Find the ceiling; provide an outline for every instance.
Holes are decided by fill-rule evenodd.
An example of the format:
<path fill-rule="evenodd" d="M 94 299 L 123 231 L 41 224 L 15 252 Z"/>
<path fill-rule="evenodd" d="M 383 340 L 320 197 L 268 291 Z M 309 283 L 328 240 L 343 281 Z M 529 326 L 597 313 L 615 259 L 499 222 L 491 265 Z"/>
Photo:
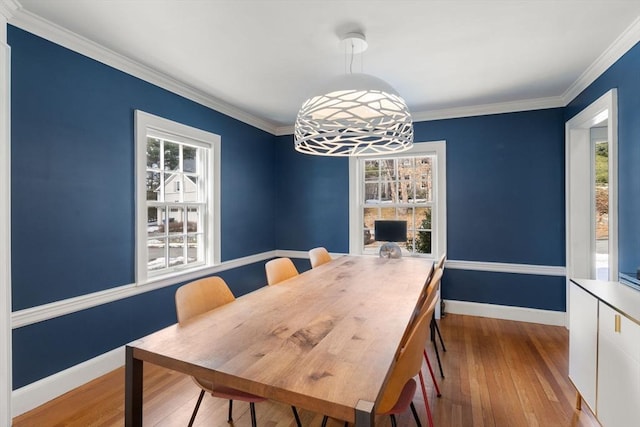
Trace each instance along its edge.
<path fill-rule="evenodd" d="M 627 48 L 637 42 L 640 24 L 640 0 L 508 0 L 424 1 L 329 0 L 0 0 L 11 4 L 15 15 L 9 22 L 24 27 L 41 27 L 52 23 L 164 76 L 204 98 L 246 117 L 254 118 L 270 129 L 281 130 L 290 127 L 302 102 L 332 78 L 346 72 L 348 58 L 338 36 L 348 31 L 359 30 L 365 34 L 369 47 L 354 69 L 381 78 L 393 86 L 406 101 L 415 118 L 420 120 L 475 110 L 497 111 L 564 106 L 590 72 L 624 37 L 637 37 Z"/>

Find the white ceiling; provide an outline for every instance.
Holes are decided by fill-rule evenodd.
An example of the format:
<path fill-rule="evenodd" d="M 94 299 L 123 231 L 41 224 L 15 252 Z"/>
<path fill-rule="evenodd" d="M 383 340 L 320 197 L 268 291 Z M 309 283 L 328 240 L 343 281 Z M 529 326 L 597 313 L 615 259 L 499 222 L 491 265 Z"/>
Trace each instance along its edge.
<path fill-rule="evenodd" d="M 357 28 L 365 33 L 369 47 L 356 69 L 383 79 L 393 86 L 405 99 L 415 118 L 428 117 L 439 112 L 466 111 L 473 107 L 530 105 L 542 107 L 565 105 L 568 95 L 602 57 L 634 29 L 640 26 L 640 0 L 469 0 L 463 1 L 285 0 L 1 0 L 12 4 L 19 22 L 42 18 L 178 81 L 204 96 L 263 121 L 275 129 L 291 125 L 302 102 L 331 78 L 345 72 L 346 58 L 338 35 Z"/>

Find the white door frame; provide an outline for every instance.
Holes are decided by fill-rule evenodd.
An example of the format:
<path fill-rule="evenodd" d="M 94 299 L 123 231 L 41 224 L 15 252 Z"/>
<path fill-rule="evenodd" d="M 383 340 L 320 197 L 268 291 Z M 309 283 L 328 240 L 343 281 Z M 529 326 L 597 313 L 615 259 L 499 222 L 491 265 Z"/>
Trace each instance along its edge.
<path fill-rule="evenodd" d="M 618 281 L 618 172 L 617 91 L 614 87 L 571 119 L 566 122 L 565 171 L 566 234 L 567 322 L 568 326 L 569 282 L 571 277 L 591 278 L 592 266 L 595 261 L 595 248 L 593 244 L 594 235 L 591 215 L 584 214 L 592 211 L 594 197 L 592 189 L 593 175 L 593 156 L 591 146 L 590 129 L 601 122 L 606 118 L 608 131 L 609 161 L 609 280 Z"/>
<path fill-rule="evenodd" d="M 11 205 L 10 195 L 11 183 L 10 124 L 10 48 L 7 44 L 6 28 L 7 24 L 5 13 L 0 9 L 0 331 L 0 395 L 0 425 L 11 425 L 12 417 L 12 364 L 11 327 L 11 223 L 10 219 Z"/>

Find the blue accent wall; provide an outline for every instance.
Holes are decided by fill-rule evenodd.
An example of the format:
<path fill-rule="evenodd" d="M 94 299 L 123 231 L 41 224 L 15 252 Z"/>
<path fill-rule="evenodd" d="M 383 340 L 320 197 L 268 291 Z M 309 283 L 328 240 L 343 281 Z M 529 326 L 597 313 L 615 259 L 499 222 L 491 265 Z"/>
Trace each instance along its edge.
<path fill-rule="evenodd" d="M 276 189 L 277 198 L 276 245 L 278 249 L 297 250 L 306 251 L 314 247 L 323 246 L 330 252 L 349 253 L 349 168 L 347 159 L 307 155 L 295 151 L 292 134 L 276 138 L 275 150 L 276 156 Z"/>
<path fill-rule="evenodd" d="M 447 174 L 447 198 L 448 258 L 455 260 L 558 266 L 564 266 L 565 235 L 564 202 L 564 114 L 562 108 L 414 123 L 415 142 L 446 140 Z M 347 159 L 318 157 L 301 154 L 295 151 L 292 136 L 282 136 L 276 142 L 278 200 L 277 249 L 306 250 L 315 246 L 324 246 L 334 252 L 348 252 L 348 212 L 349 184 Z M 443 278 L 443 296 L 450 299 L 559 310 L 565 310 L 565 290 L 564 278 L 493 273 L 452 271 Z"/>
<path fill-rule="evenodd" d="M 134 113 L 136 109 L 222 135 L 222 260 L 229 260 L 276 249 L 305 251 L 319 245 L 333 252 L 348 252 L 348 159 L 315 157 L 294 152 L 292 135 L 277 137 L 17 28 L 8 25 L 8 39 L 12 49 L 12 301 L 14 311 L 134 283 Z M 564 109 L 562 108 L 415 123 L 415 141 L 447 140 L 447 186 L 448 258 L 453 260 L 559 266 L 565 265 L 564 195 L 564 122 L 612 87 L 618 87 L 620 196 L 620 269 L 633 271 L 640 263 L 640 190 L 637 167 L 640 161 L 640 46 L 635 46 Z M 13 388 L 18 388 L 79 363 L 175 322 L 175 285 L 13 330 Z M 443 296 L 448 299 L 561 311 L 566 308 L 564 277 L 528 275 L 447 269 L 443 281 Z M 219 273 L 238 296 L 265 284 L 263 262 Z M 294 260 L 300 272 L 309 268 L 308 260 Z"/>
<path fill-rule="evenodd" d="M 135 211 L 134 188 L 134 113 L 136 109 L 221 135 L 221 183 L 222 261 L 275 250 L 275 168 L 274 137 L 270 134 L 12 26 L 8 26 L 8 39 L 12 52 L 12 202 L 12 309 L 16 311 L 60 300 L 134 283 L 134 231 Z M 105 352 L 176 321 L 173 293 L 177 285 L 13 330 L 13 387 L 18 388 Z M 263 263 L 221 273 L 237 296 L 251 291 L 266 283 Z"/>
<path fill-rule="evenodd" d="M 565 120 L 569 120 L 601 96 L 613 88 L 617 88 L 618 102 L 618 175 L 619 187 L 618 191 L 619 227 L 619 272 L 634 272 L 640 267 L 640 44 L 637 44 L 625 54 L 566 107 Z"/>

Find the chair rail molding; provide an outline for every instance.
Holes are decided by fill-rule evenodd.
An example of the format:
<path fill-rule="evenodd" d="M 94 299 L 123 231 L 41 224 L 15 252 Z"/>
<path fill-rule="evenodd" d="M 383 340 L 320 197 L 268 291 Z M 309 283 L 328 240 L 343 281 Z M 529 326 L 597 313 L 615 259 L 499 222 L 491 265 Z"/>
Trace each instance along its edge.
<path fill-rule="evenodd" d="M 261 262 L 276 256 L 277 251 L 269 251 L 249 256 L 222 262 L 221 264 L 187 274 L 163 279 L 143 285 L 129 284 L 97 292 L 91 293 L 13 312 L 11 316 L 11 328 L 15 329 L 101 305 L 176 284 L 182 282 L 196 279 L 227 270 Z"/>

